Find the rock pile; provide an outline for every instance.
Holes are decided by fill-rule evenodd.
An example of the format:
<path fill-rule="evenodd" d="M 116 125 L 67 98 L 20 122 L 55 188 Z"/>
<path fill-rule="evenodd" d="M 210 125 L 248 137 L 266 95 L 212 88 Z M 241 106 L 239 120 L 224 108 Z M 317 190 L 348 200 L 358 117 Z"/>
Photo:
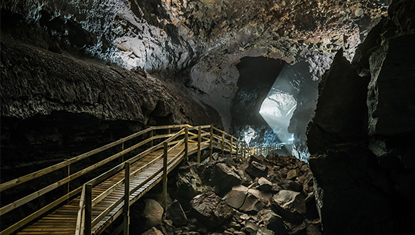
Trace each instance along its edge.
<path fill-rule="evenodd" d="M 231 234 L 240 235 L 245 234 L 249 235 L 276 234 L 306 234 L 310 235 L 321 234 L 320 221 L 316 208 L 313 190 L 313 176 L 307 164 L 292 156 L 284 157 L 271 153 L 267 157 L 253 155 L 246 159 L 238 159 L 227 157 L 221 157 L 204 165 L 188 164 L 179 168 L 175 179 L 171 179 L 170 183 L 174 182 L 178 187 L 170 187 L 169 194 L 174 200 L 165 211 L 162 222 L 155 226 L 147 226 L 144 234 L 148 235 L 153 234 Z M 146 200 L 146 204 L 153 204 L 155 200 Z M 144 218 L 152 218 L 152 215 L 144 215 Z"/>

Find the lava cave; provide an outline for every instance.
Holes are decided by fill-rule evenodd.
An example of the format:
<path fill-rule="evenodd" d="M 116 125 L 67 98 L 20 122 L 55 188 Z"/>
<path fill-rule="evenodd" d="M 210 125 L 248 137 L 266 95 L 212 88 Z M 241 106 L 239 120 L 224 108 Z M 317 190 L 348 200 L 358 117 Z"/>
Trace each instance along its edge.
<path fill-rule="evenodd" d="M 149 0 L 2 0 L 1 4 L 1 68 L 0 98 L 1 102 L 0 197 L 0 234 L 74 234 L 75 227 L 67 229 L 66 225 L 77 221 L 53 214 L 58 204 L 42 212 L 51 202 L 63 198 L 60 205 L 78 199 L 75 210 L 66 212 L 80 218 L 78 203 L 90 181 L 109 172 L 128 172 L 126 162 L 163 143 L 155 134 L 158 130 L 165 139 L 175 135 L 170 127 L 164 132 L 153 127 L 188 124 L 183 133 L 186 159 L 176 164 L 160 183 L 156 182 L 135 201 L 97 233 L 123 234 L 248 235 L 332 235 L 413 234 L 412 224 L 415 220 L 415 212 L 411 206 L 415 192 L 415 154 L 411 147 L 415 140 L 415 1 L 410 0 Z M 120 162 L 100 153 L 36 177 L 37 171 L 70 162 L 77 156 L 86 156 L 88 152 L 125 140 L 109 151 L 110 157 L 128 151 Z M 54 219 L 63 221 L 59 227 L 29 230 L 41 221 Z M 198 142 L 198 156 L 187 156 L 189 139 Z M 144 133 L 139 139 L 149 145 L 127 144 L 128 136 Z M 109 159 L 99 171 L 82 173 L 84 168 Z M 213 148 L 213 131 L 223 129 L 217 143 L 222 143 L 222 150 Z M 252 152 L 243 158 L 243 151 L 260 146 L 267 152 Z M 230 152 L 224 153 L 225 134 L 230 136 Z M 83 173 L 68 184 L 65 177 Z M 90 189 L 96 200 L 105 197 Z M 204 125 L 211 125 L 205 134 L 201 134 Z M 201 140 L 206 140 L 206 149 L 201 150 Z M 200 126 L 191 132 L 189 126 Z"/>

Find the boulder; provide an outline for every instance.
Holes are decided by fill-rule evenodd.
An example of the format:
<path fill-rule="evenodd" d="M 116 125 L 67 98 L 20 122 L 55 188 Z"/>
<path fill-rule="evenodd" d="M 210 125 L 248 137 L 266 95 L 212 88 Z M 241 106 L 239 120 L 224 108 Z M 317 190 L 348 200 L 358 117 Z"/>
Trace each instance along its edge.
<path fill-rule="evenodd" d="M 259 219 L 267 229 L 271 230 L 274 232 L 279 235 L 283 235 L 287 234 L 287 231 L 283 221 L 282 217 L 277 214 L 270 209 L 265 209 L 260 211 L 257 215 Z"/>
<path fill-rule="evenodd" d="M 268 161 L 264 156 L 260 155 L 251 155 L 249 158 L 248 162 L 250 163 L 254 161 L 258 162 L 262 164 L 266 164 Z"/>
<path fill-rule="evenodd" d="M 254 178 L 258 177 L 266 177 L 268 173 L 268 168 L 264 165 L 256 161 L 251 161 L 245 171 L 251 176 Z"/>
<path fill-rule="evenodd" d="M 300 170 L 298 169 L 293 169 L 289 171 L 288 172 L 286 178 L 287 179 L 292 180 L 299 176 Z"/>
<path fill-rule="evenodd" d="M 219 163 L 215 165 L 212 176 L 212 184 L 215 185 L 218 194 L 221 195 L 225 194 L 231 190 L 233 186 L 239 185 L 241 182 L 241 177 L 235 172 L 233 168 L 229 167 L 224 163 Z"/>
<path fill-rule="evenodd" d="M 141 234 L 142 235 L 163 235 L 163 233 L 161 231 L 154 227 L 152 227 L 152 228 L 148 230 Z"/>
<path fill-rule="evenodd" d="M 198 220 L 199 222 L 204 223 L 208 226 L 218 226 L 224 223 L 232 217 L 233 211 L 231 207 L 227 205 L 224 201 L 213 192 L 209 192 L 202 194 L 198 195 L 193 198 L 190 203 L 191 207 L 191 211 Z"/>
<path fill-rule="evenodd" d="M 257 189 L 263 192 L 270 192 L 272 189 L 272 183 L 270 181 L 263 177 L 262 177 L 258 180 L 258 184 Z"/>
<path fill-rule="evenodd" d="M 147 218 L 146 219 L 146 225 L 149 227 L 154 227 L 162 224 L 162 218 L 164 211 L 163 207 L 161 206 L 159 202 L 158 202 L 153 199 L 144 199 L 145 207 L 142 213 L 143 217 Z"/>
<path fill-rule="evenodd" d="M 172 221 L 174 226 L 182 226 L 186 225 L 188 221 L 187 217 L 182 208 L 181 204 L 176 200 L 169 206 L 169 207 L 166 212 L 166 219 L 170 220 Z"/>
<path fill-rule="evenodd" d="M 256 224 L 250 221 L 246 221 L 245 226 L 243 229 L 247 234 L 252 235 L 256 235 L 259 228 Z"/>
<path fill-rule="evenodd" d="M 271 230 L 264 227 L 260 227 L 257 232 L 256 235 L 273 235 L 275 234 L 274 231 Z"/>
<path fill-rule="evenodd" d="M 192 167 L 185 167 L 187 168 L 181 171 L 177 174 L 176 187 L 177 185 L 177 191 L 180 195 L 182 197 L 190 200 L 192 198 L 197 195 L 201 193 L 201 191 L 199 187 L 202 183 L 202 182 L 199 176 L 196 172 Z"/>
<path fill-rule="evenodd" d="M 263 193 L 255 189 L 250 189 L 241 185 L 233 187 L 231 191 L 223 198 L 226 203 L 232 207 L 241 211 L 246 212 L 257 212 L 261 210 L 265 205 L 269 205 L 271 196 L 272 195 Z"/>
<path fill-rule="evenodd" d="M 273 202 L 272 207 L 275 211 L 283 216 L 283 218 L 294 222 L 302 220 L 306 211 L 305 198 L 302 193 L 286 190 L 282 190 L 273 196 Z"/>
<path fill-rule="evenodd" d="M 247 172 L 242 169 L 238 168 L 237 171 L 238 175 L 240 176 L 242 181 L 241 182 L 242 185 L 247 186 L 251 185 L 253 182 L 253 181 L 250 175 L 246 173 Z"/>
<path fill-rule="evenodd" d="M 301 192 L 303 189 L 302 185 L 299 184 L 291 180 L 283 179 L 282 178 L 280 182 L 278 182 L 278 185 L 284 189 L 297 192 Z"/>

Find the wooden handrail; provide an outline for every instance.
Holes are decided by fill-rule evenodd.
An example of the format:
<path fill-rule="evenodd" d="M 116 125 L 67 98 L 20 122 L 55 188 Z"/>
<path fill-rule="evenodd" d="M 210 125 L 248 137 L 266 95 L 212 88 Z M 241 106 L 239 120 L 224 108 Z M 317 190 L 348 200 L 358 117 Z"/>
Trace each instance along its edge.
<path fill-rule="evenodd" d="M 77 194 L 81 193 L 81 197 L 77 219 L 76 228 L 76 234 L 83 235 L 84 229 L 89 226 L 93 226 L 104 216 L 99 214 L 87 227 L 85 224 L 85 185 L 89 185 L 88 188 L 92 187 L 105 180 L 123 169 L 127 162 L 132 164 L 148 154 L 160 149 L 165 145 L 169 146 L 168 153 L 185 143 L 186 147 L 174 156 L 169 163 L 175 161 L 175 166 L 178 164 L 176 158 L 180 156 L 187 159 L 187 151 L 197 152 L 198 163 L 200 161 L 201 153 L 200 151 L 208 146 L 209 152 L 203 156 L 205 157 L 208 153 L 211 159 L 213 147 L 238 155 L 243 156 L 245 152 L 255 151 L 255 148 L 248 148 L 241 143 L 237 138 L 211 125 L 191 126 L 187 124 L 177 125 L 153 126 L 108 144 L 72 158 L 18 178 L 11 180 L 0 185 L 0 192 L 37 178 L 65 167 L 116 146 L 121 145 L 121 150 L 106 158 L 85 168 L 70 174 L 66 177 L 39 190 L 0 208 L 0 215 L 3 215 L 61 186 L 118 158 L 122 157 L 123 162 L 87 182 L 82 186 L 70 192 L 13 225 L 1 232 L 1 234 L 9 234 L 17 230 L 41 215 Z M 93 199 L 91 198 L 88 206 L 94 206 L 101 201 L 122 184 L 123 180 L 120 180 L 111 187 Z M 129 159 L 124 160 L 124 155 L 140 147 L 151 142 L 151 147 L 147 148 Z M 161 159 L 164 155 L 159 155 L 153 160 L 131 173 L 129 177 L 133 177 L 147 168 L 155 162 Z M 152 133 L 147 138 L 124 149 L 126 142 L 147 133 Z M 187 147 L 189 142 L 195 143 L 196 140 L 197 146 L 190 149 Z M 167 130 L 167 134 L 154 134 L 160 130 Z M 130 194 L 141 188 L 140 184 L 130 191 Z M 153 140 L 165 139 L 153 146 Z M 114 208 L 118 205 L 118 201 L 106 209 Z M 171 133 L 171 129 L 179 129 L 175 134 Z M 179 140 L 177 138 L 184 135 Z M 157 175 L 153 173 L 153 178 Z M 148 182 L 147 178 L 144 182 Z"/>

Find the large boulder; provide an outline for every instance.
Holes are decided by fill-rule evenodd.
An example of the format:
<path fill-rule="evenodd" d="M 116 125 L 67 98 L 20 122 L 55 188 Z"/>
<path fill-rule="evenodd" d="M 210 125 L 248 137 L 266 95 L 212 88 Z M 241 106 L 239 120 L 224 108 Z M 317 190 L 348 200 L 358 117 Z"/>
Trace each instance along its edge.
<path fill-rule="evenodd" d="M 164 211 L 163 207 L 160 204 L 160 203 L 153 199 L 144 199 L 145 207 L 142 213 L 143 217 L 147 218 L 146 219 L 146 225 L 149 227 L 154 227 L 162 224 L 162 218 Z"/>
<path fill-rule="evenodd" d="M 161 231 L 154 227 L 152 227 L 152 228 L 148 230 L 141 234 L 142 235 L 163 235 L 163 233 Z"/>
<path fill-rule="evenodd" d="M 220 195 L 224 195 L 225 194 L 231 190 L 233 186 L 239 185 L 241 182 L 241 177 L 237 174 L 233 168 L 229 167 L 224 163 L 217 163 L 214 168 L 212 176 L 212 183 L 215 187 L 217 189 L 217 193 Z"/>
<path fill-rule="evenodd" d="M 181 170 L 177 175 L 176 181 L 177 191 L 180 195 L 182 197 L 189 200 L 195 196 L 201 193 L 200 184 L 201 186 L 202 182 L 199 176 L 193 167 L 190 167 L 186 166 L 186 167 L 179 169 Z"/>
<path fill-rule="evenodd" d="M 266 177 L 268 173 L 268 170 L 267 166 L 256 161 L 251 161 L 245 171 L 251 176 L 254 178 L 258 177 Z"/>
<path fill-rule="evenodd" d="M 234 208 L 244 212 L 257 212 L 261 210 L 265 206 L 270 204 L 271 195 L 263 193 L 255 189 L 250 189 L 244 186 L 240 185 L 241 186 L 236 186 L 232 188 L 232 189 L 229 193 L 225 195 L 224 200 L 227 204 Z"/>
<path fill-rule="evenodd" d="M 273 196 L 273 202 L 272 206 L 275 211 L 283 216 L 283 218 L 294 222 L 302 220 L 306 211 L 305 197 L 302 193 L 286 190 L 282 190 Z"/>
<path fill-rule="evenodd" d="M 232 217 L 233 213 L 233 209 L 229 206 L 219 197 L 213 192 L 208 192 L 203 194 L 198 195 L 193 198 L 190 203 L 193 215 L 201 222 L 208 226 L 218 226 L 226 222 Z"/>
<path fill-rule="evenodd" d="M 258 179 L 258 184 L 257 189 L 263 192 L 270 192 L 272 189 L 272 183 L 270 181 L 263 177 L 262 177 Z"/>
<path fill-rule="evenodd" d="M 182 207 L 178 201 L 176 199 L 168 208 L 166 212 L 166 219 L 171 220 L 175 226 L 183 226 L 187 224 L 188 220 L 186 215 Z"/>
<path fill-rule="evenodd" d="M 283 221 L 282 217 L 277 214 L 270 209 L 265 209 L 260 211 L 257 215 L 259 220 L 267 229 L 271 230 L 277 234 L 279 235 L 283 235 L 287 234 L 287 231 Z"/>

